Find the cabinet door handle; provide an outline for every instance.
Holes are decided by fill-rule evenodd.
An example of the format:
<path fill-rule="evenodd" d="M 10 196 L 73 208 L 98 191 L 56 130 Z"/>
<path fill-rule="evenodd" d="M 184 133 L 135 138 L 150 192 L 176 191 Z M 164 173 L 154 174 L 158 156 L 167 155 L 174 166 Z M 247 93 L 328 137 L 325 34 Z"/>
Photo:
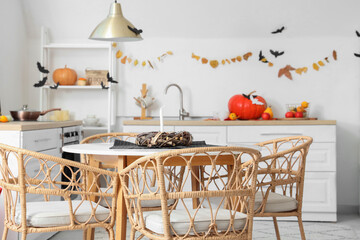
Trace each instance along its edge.
<path fill-rule="evenodd" d="M 34 140 L 35 143 L 42 142 L 50 141 L 52 139 L 50 138 L 45 138 L 41 139 L 38 139 Z"/>
<path fill-rule="evenodd" d="M 261 133 L 260 135 L 264 136 L 279 135 L 294 136 L 304 135 L 301 133 L 292 132 L 294 133 L 285 132 L 287 133 Z"/>

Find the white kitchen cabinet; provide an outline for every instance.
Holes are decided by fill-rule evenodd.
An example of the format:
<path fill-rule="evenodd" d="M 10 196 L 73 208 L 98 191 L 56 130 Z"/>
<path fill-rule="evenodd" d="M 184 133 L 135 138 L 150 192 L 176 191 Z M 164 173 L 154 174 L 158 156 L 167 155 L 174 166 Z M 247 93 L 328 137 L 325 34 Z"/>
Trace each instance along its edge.
<path fill-rule="evenodd" d="M 288 121 L 284 122 L 272 121 L 264 121 L 263 125 L 258 121 L 250 121 L 246 122 L 240 121 L 218 122 L 218 126 L 216 122 L 205 123 L 192 121 L 192 124 L 186 121 L 174 121 L 173 127 L 170 120 L 166 124 L 167 129 L 172 129 L 178 131 L 186 130 L 192 133 L 195 141 L 204 140 L 209 143 L 223 145 L 252 145 L 256 143 L 277 138 L 299 135 L 310 136 L 314 138 L 307 157 L 304 192 L 303 207 L 303 220 L 308 221 L 337 221 L 336 178 L 336 126 L 334 121 L 322 121 L 323 125 L 318 121 L 298 121 L 299 123 Z M 126 121 L 124 124 L 124 131 L 132 131 L 136 129 L 142 129 L 140 131 L 157 130 L 148 122 L 142 125 L 137 122 Z M 153 125 L 157 124 L 155 120 Z"/>
<path fill-rule="evenodd" d="M 61 104 L 66 104 L 70 111 L 75 112 L 80 115 L 79 119 L 83 119 L 87 117 L 88 111 L 83 111 L 83 106 L 90 103 L 84 98 L 78 100 L 78 104 L 70 104 L 66 101 L 68 97 L 59 99 L 61 99 L 59 106 L 53 106 L 52 103 L 51 97 L 55 98 L 59 96 L 68 95 L 72 98 L 79 94 L 86 95 L 86 98 L 98 100 L 97 104 L 92 104 L 91 109 L 97 117 L 105 115 L 106 116 L 105 123 L 103 121 L 100 126 L 84 126 L 83 131 L 104 131 L 111 132 L 116 123 L 116 108 L 115 93 L 116 89 L 112 83 L 108 83 L 108 89 L 104 90 L 100 85 L 94 86 L 79 86 L 75 85 L 65 86 L 59 86 L 55 91 L 49 88 L 53 84 L 51 72 L 48 76 L 48 84 L 40 88 L 40 109 L 41 111 L 56 107 L 61 107 Z M 88 52 L 93 51 L 107 51 L 107 69 L 114 80 L 117 80 L 116 73 L 117 75 L 116 66 L 117 66 L 114 50 L 111 43 L 50 43 L 48 29 L 42 26 L 41 31 L 40 63 L 49 70 L 55 66 L 51 66 L 51 59 L 55 58 L 59 55 L 59 51 L 64 52 L 71 50 L 73 53 L 70 58 L 76 56 L 75 52 L 80 50 Z M 100 96 L 99 92 L 102 92 L 107 90 L 106 98 L 104 100 L 104 96 Z M 40 72 L 40 79 L 42 79 L 45 75 Z M 70 59 L 63 56 L 61 58 L 66 58 L 65 63 Z M 89 67 L 85 65 L 80 67 L 84 69 Z M 100 63 L 105 61 L 98 60 Z M 96 106 L 102 106 L 100 108 Z"/>
<path fill-rule="evenodd" d="M 123 126 L 123 132 L 130 133 L 138 133 L 147 132 L 156 131 L 160 131 L 160 127 L 158 126 L 152 126 L 134 125 L 125 125 L 127 126 Z M 165 126 L 163 127 L 164 131 L 170 132 L 175 131 L 175 127 L 173 126 Z"/>
<path fill-rule="evenodd" d="M 175 130 L 176 132 L 181 131 L 187 131 L 191 133 L 194 141 L 200 141 L 205 140 L 207 144 L 209 144 L 226 145 L 227 141 L 226 134 L 226 127 L 224 126 L 216 126 L 218 127 L 210 126 L 175 126 Z"/>

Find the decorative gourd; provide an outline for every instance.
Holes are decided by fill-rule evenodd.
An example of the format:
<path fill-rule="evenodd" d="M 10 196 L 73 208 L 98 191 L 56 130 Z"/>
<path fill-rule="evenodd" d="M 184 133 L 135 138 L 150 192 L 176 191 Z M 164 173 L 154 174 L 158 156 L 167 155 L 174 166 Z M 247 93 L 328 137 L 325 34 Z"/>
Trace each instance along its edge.
<path fill-rule="evenodd" d="M 59 85 L 73 85 L 76 83 L 77 79 L 77 75 L 75 71 L 73 69 L 67 68 L 66 64 L 65 67 L 66 68 L 60 68 L 55 70 L 53 74 L 53 79 L 54 83 L 59 83 Z"/>
<path fill-rule="evenodd" d="M 247 120 L 260 118 L 267 106 L 265 99 L 260 96 L 255 95 L 251 95 L 256 91 L 253 91 L 247 95 L 245 94 L 239 95 L 235 95 L 231 97 L 228 103 L 229 112 L 234 113 L 238 116 L 238 119 Z"/>

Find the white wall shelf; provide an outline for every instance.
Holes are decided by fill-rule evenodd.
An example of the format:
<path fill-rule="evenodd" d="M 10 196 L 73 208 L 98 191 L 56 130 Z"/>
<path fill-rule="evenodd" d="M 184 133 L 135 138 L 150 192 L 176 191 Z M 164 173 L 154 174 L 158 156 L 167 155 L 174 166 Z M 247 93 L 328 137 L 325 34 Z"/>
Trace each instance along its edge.
<path fill-rule="evenodd" d="M 116 117 L 115 94 L 116 89 L 112 83 L 109 82 L 107 91 L 100 86 L 80 86 L 76 85 L 58 86 L 58 89 L 54 90 L 49 87 L 52 85 L 46 85 L 40 89 L 40 108 L 42 112 L 45 109 L 53 108 L 50 102 L 51 97 L 56 98 L 56 91 L 77 90 L 81 91 L 88 90 L 99 90 L 107 92 L 106 103 L 106 118 L 104 126 L 98 127 L 84 127 L 84 130 L 99 131 L 105 131 L 110 132 L 113 130 L 116 123 Z M 52 51 L 52 49 L 70 49 L 74 51 L 83 49 L 86 51 L 91 51 L 94 49 L 101 49 L 107 51 L 108 69 L 111 76 L 116 79 L 116 60 L 114 56 L 112 44 L 110 43 L 90 43 L 86 42 L 82 43 L 49 43 L 49 36 L 48 29 L 41 27 L 41 35 L 40 62 L 45 68 L 49 69 L 51 66 L 50 59 L 50 55 L 55 58 L 57 52 Z M 90 98 L 100 98 L 95 92 L 89 92 Z M 40 72 L 40 80 L 46 75 Z M 68 110 L 76 112 L 77 111 L 76 106 L 74 108 Z M 69 91 L 70 94 L 76 94 L 76 92 L 74 93 Z"/>
<path fill-rule="evenodd" d="M 79 89 L 79 90 L 83 89 L 85 90 L 90 89 L 99 90 L 99 89 L 103 90 L 101 86 L 99 85 L 94 85 L 88 86 L 90 85 L 84 86 L 73 85 L 70 85 L 66 86 L 57 86 L 59 87 L 55 90 L 64 89 Z M 43 86 L 43 88 L 50 89 L 50 86 L 52 85 L 45 85 L 47 86 Z"/>

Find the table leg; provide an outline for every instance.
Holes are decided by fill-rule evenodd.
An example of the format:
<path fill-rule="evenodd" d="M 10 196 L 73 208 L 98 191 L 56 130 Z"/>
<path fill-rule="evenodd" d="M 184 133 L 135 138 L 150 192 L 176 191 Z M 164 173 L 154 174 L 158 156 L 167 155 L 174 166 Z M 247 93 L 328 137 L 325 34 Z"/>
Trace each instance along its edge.
<path fill-rule="evenodd" d="M 94 240 L 94 228 L 88 228 L 84 233 L 85 237 L 82 239 L 90 240 Z M 96 190 L 96 186 L 93 186 L 91 189 L 89 188 L 88 187 L 92 185 L 91 183 L 95 180 L 94 179 L 92 175 L 88 175 L 86 179 L 87 183 L 86 182 L 86 187 L 88 190 L 89 191 L 94 191 Z M 87 155 L 88 161 L 87 165 L 95 167 L 99 167 L 100 163 L 98 161 L 94 161 L 93 155 Z M 90 200 L 92 201 L 96 201 L 95 197 L 91 195 Z"/>
<path fill-rule="evenodd" d="M 127 217 L 127 213 L 121 184 L 120 183 L 118 190 L 117 206 L 116 213 L 116 230 L 115 239 L 118 240 L 126 240 L 126 233 Z M 127 166 L 127 157 L 125 156 L 119 156 L 118 161 L 117 171 L 119 172 Z"/>
<path fill-rule="evenodd" d="M 200 167 L 198 166 L 192 166 L 192 170 L 193 174 L 191 175 L 191 179 L 192 191 L 199 191 L 200 189 L 200 180 L 201 182 L 199 171 L 200 171 Z M 198 198 L 193 198 L 193 209 L 195 209 L 199 206 L 200 202 Z"/>

